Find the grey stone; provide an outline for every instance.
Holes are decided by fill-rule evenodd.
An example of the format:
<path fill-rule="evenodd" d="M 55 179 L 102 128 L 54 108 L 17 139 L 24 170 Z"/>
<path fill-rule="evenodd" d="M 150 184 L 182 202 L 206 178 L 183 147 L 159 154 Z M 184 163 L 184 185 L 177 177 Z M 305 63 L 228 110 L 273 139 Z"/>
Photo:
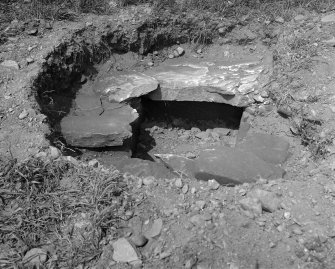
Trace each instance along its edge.
<path fill-rule="evenodd" d="M 305 16 L 300 14 L 300 15 L 295 16 L 294 19 L 296 21 L 301 21 L 305 19 Z"/>
<path fill-rule="evenodd" d="M 96 168 L 99 166 L 99 161 L 95 159 L 93 159 L 89 161 L 88 164 L 90 166 Z"/>
<path fill-rule="evenodd" d="M 20 114 L 18 118 L 21 120 L 26 118 L 29 114 L 30 113 L 26 110 L 23 110 Z"/>
<path fill-rule="evenodd" d="M 277 17 L 276 16 L 275 21 L 279 23 L 283 23 L 286 21 L 281 17 Z"/>
<path fill-rule="evenodd" d="M 19 65 L 16 61 L 10 60 L 6 60 L 2 62 L 1 65 L 1 66 L 9 68 L 12 68 L 18 70 L 20 69 Z"/>
<path fill-rule="evenodd" d="M 135 234 L 131 236 L 130 239 L 133 244 L 138 247 L 142 247 L 147 244 L 148 240 L 144 235 L 140 234 Z"/>
<path fill-rule="evenodd" d="M 243 210 L 246 211 L 247 215 L 250 217 L 256 217 L 261 215 L 262 213 L 262 208 L 261 203 L 258 199 L 252 198 L 246 197 L 248 198 L 245 198 L 240 201 L 240 205 Z"/>
<path fill-rule="evenodd" d="M 113 260 L 117 262 L 129 263 L 133 262 L 138 261 L 140 260 L 139 255 L 134 247 L 129 243 L 127 239 L 123 238 L 120 238 L 112 244 L 114 251 L 113 256 Z"/>
<path fill-rule="evenodd" d="M 60 157 L 60 155 L 61 155 L 59 150 L 58 149 L 58 148 L 51 146 L 49 146 L 49 155 L 51 159 L 56 159 Z"/>
<path fill-rule="evenodd" d="M 163 222 L 161 218 L 154 220 L 154 221 L 149 229 L 144 232 L 145 237 L 149 238 L 153 238 L 159 236 L 163 227 Z"/>
<path fill-rule="evenodd" d="M 44 250 L 40 248 L 33 248 L 26 253 L 22 260 L 22 263 L 27 265 L 28 264 L 32 266 L 41 267 L 41 266 L 47 259 L 47 252 Z"/>
<path fill-rule="evenodd" d="M 280 164 L 286 161 L 289 156 L 289 144 L 284 138 L 277 136 L 266 134 L 258 133 L 254 133 L 256 134 L 251 134 L 246 137 L 242 142 L 238 142 L 236 146 L 238 149 L 250 152 L 254 154 L 258 157 L 266 162 L 276 164 Z"/>
<path fill-rule="evenodd" d="M 253 61 L 230 65 L 223 62 L 212 63 L 202 62 L 194 62 L 188 59 L 188 62 L 183 62 L 181 58 L 175 63 L 164 63 L 154 69 L 150 69 L 143 72 L 148 76 L 156 78 L 160 82 L 160 87 L 155 91 L 149 93 L 148 97 L 153 100 L 174 101 L 191 101 L 208 102 L 225 103 L 241 107 L 247 106 L 255 101 L 247 94 L 254 91 L 258 86 L 258 80 L 265 68 L 264 63 L 256 59 Z"/>
<path fill-rule="evenodd" d="M 101 77 L 96 80 L 91 87 L 96 93 L 106 95 L 108 96 L 110 101 L 115 102 L 122 102 L 127 100 L 145 95 L 157 89 L 158 87 L 158 81 L 154 78 L 145 74 L 133 71 L 122 71 L 115 74 L 110 75 Z"/>
<path fill-rule="evenodd" d="M 181 47 L 179 47 L 175 50 L 177 50 L 179 56 L 182 56 L 185 52 L 183 48 Z"/>
<path fill-rule="evenodd" d="M 270 212 L 274 212 L 279 209 L 280 209 L 281 205 L 281 200 L 276 194 L 272 192 L 259 189 L 254 189 L 248 193 L 248 197 L 255 198 L 253 199 L 258 199 L 261 203 L 263 211 L 264 210 Z"/>
<path fill-rule="evenodd" d="M 138 114 L 136 110 L 127 105 L 111 104 L 115 108 L 111 108 L 101 114 L 94 110 L 89 110 L 84 113 L 87 115 L 72 115 L 70 114 L 62 119 L 61 124 L 61 131 L 67 143 L 73 146 L 93 148 L 112 146 L 122 146 L 125 140 L 131 138 L 132 136 L 131 124 L 137 120 Z"/>
<path fill-rule="evenodd" d="M 333 14 L 329 14 L 322 17 L 321 20 L 322 23 L 331 23 L 335 22 L 335 13 L 331 13 Z"/>
<path fill-rule="evenodd" d="M 282 178 L 285 173 L 283 169 L 272 164 L 267 163 L 252 153 L 245 150 L 226 147 L 216 147 L 218 148 L 203 151 L 199 154 L 199 158 L 195 160 L 194 168 L 193 172 L 195 177 L 200 180 L 207 180 L 214 179 L 221 184 L 239 184 L 249 182 L 256 182 L 258 178 L 273 179 Z"/>

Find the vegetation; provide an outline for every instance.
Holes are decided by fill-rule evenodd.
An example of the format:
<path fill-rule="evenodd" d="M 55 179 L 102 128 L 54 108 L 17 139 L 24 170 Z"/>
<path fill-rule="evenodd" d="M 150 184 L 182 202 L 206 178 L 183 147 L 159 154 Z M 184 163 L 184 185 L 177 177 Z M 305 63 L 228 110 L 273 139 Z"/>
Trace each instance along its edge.
<path fill-rule="evenodd" d="M 0 196 L 1 200 L 0 207 L 0 242 L 2 246 L 6 245 L 11 251 L 7 251 L 5 256 L 0 255 L 0 266 L 4 265 L 8 268 L 23 268 L 22 257 L 24 250 L 52 243 L 59 258 L 57 263 L 64 263 L 66 267 L 73 268 L 77 265 L 100 254 L 99 245 L 100 235 L 105 235 L 109 232 L 107 228 L 117 226 L 122 216 L 122 210 L 126 210 L 131 206 L 131 202 L 127 197 L 125 190 L 127 186 L 122 182 L 122 178 L 117 172 L 105 171 L 88 167 L 75 165 L 61 159 L 55 161 L 32 158 L 23 163 L 12 165 L 0 179 Z M 85 238 L 84 245 L 75 243 L 77 239 L 73 231 L 69 232 L 70 223 L 76 221 L 78 215 L 84 213 L 92 224 L 92 230 L 96 232 L 94 237 Z"/>

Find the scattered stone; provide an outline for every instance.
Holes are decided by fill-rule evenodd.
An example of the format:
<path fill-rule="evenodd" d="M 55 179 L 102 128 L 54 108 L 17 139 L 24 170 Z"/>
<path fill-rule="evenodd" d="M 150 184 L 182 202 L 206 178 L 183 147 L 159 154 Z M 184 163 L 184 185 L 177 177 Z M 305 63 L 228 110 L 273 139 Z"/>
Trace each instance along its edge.
<path fill-rule="evenodd" d="M 324 44 L 334 47 L 335 45 L 335 37 L 331 37 L 333 38 L 323 41 Z"/>
<path fill-rule="evenodd" d="M 322 23 L 331 23 L 335 22 L 335 13 L 331 13 L 333 14 L 329 14 L 322 17 L 321 20 Z"/>
<path fill-rule="evenodd" d="M 264 102 L 264 98 L 262 96 L 258 95 L 256 95 L 255 97 L 254 95 L 254 100 L 258 103 L 263 103 Z"/>
<path fill-rule="evenodd" d="M 284 218 L 288 220 L 288 218 L 289 220 L 291 216 L 290 212 L 284 212 Z"/>
<path fill-rule="evenodd" d="M 211 133 L 209 132 L 202 132 L 198 133 L 194 136 L 202 140 L 206 140 L 205 141 L 210 139 L 211 137 Z"/>
<path fill-rule="evenodd" d="M 242 208 L 249 217 L 253 218 L 261 215 L 262 213 L 262 207 L 261 202 L 257 199 L 248 197 L 241 200 L 240 201 L 241 208 Z"/>
<path fill-rule="evenodd" d="M 217 133 L 221 136 L 226 136 L 232 131 L 228 128 L 215 128 L 214 127 L 213 132 Z"/>
<path fill-rule="evenodd" d="M 152 62 L 148 62 L 148 66 L 150 67 L 154 66 L 154 63 Z"/>
<path fill-rule="evenodd" d="M 201 227 L 205 225 L 205 221 L 202 215 L 198 214 L 196 215 L 195 215 L 190 218 L 190 222 L 195 226 L 201 226 Z"/>
<path fill-rule="evenodd" d="M 202 49 L 198 49 L 197 52 L 199 54 L 203 53 L 202 52 Z"/>
<path fill-rule="evenodd" d="M 191 189 L 191 194 L 195 194 L 196 193 L 196 189 L 197 188 L 193 187 Z"/>
<path fill-rule="evenodd" d="M 192 152 L 188 152 L 187 154 L 186 152 L 186 158 L 191 159 L 195 159 L 196 157 L 197 156 L 193 153 Z"/>
<path fill-rule="evenodd" d="M 215 179 L 210 179 L 212 180 L 208 180 L 208 187 L 212 190 L 216 190 L 218 189 L 220 185 Z"/>
<path fill-rule="evenodd" d="M 38 29 L 36 28 L 31 30 L 30 30 L 26 33 L 29 35 L 34 35 L 32 36 L 37 35 L 38 31 Z"/>
<path fill-rule="evenodd" d="M 41 266 L 47 259 L 47 253 L 45 250 L 38 248 L 33 248 L 26 253 L 22 260 L 22 263 L 26 265 L 28 264 L 28 265 L 39 268 L 43 266 Z"/>
<path fill-rule="evenodd" d="M 305 16 L 300 14 L 300 15 L 295 16 L 294 19 L 296 21 L 301 21 L 305 19 Z"/>
<path fill-rule="evenodd" d="M 172 255 L 171 251 L 165 251 L 161 253 L 160 252 L 159 259 L 164 259 L 171 256 Z"/>
<path fill-rule="evenodd" d="M 53 28 L 51 23 L 49 22 L 47 22 L 45 26 L 45 28 L 49 30 Z"/>
<path fill-rule="evenodd" d="M 139 256 L 136 250 L 128 241 L 128 240 L 124 238 L 120 238 L 112 244 L 114 251 L 113 256 L 113 260 L 117 262 L 129 263 L 140 260 Z"/>
<path fill-rule="evenodd" d="M 21 120 L 26 118 L 29 114 L 29 112 L 28 111 L 24 109 L 20 114 L 18 118 Z"/>
<path fill-rule="evenodd" d="M 88 164 L 90 166 L 96 168 L 99 166 L 99 161 L 95 159 L 93 159 L 89 161 Z"/>
<path fill-rule="evenodd" d="M 135 234 L 130 237 L 131 242 L 135 244 L 134 245 L 138 247 L 142 247 L 146 245 L 148 241 L 148 240 L 144 235 L 140 234 Z"/>
<path fill-rule="evenodd" d="M 205 208 L 206 202 L 202 200 L 199 200 L 195 202 L 195 204 L 198 208 L 202 210 L 203 209 Z"/>
<path fill-rule="evenodd" d="M 191 269 L 195 266 L 197 262 L 197 258 L 195 257 L 190 258 L 192 259 L 188 259 L 185 263 L 185 267 L 183 268 L 187 269 Z"/>
<path fill-rule="evenodd" d="M 303 233 L 303 231 L 298 227 L 294 227 L 296 228 L 293 228 L 292 232 L 297 235 L 302 235 Z"/>
<path fill-rule="evenodd" d="M 28 57 L 27 59 L 26 57 L 27 64 L 30 64 L 34 62 L 34 59 L 32 57 Z"/>
<path fill-rule="evenodd" d="M 51 146 L 49 146 L 49 154 L 50 158 L 54 160 L 60 157 L 61 155 L 59 150 L 58 149 L 58 148 Z"/>
<path fill-rule="evenodd" d="M 276 194 L 272 192 L 259 189 L 254 189 L 248 193 L 248 196 L 254 199 L 255 199 L 259 200 L 262 206 L 262 209 L 269 212 L 274 212 L 280 208 L 281 206 L 281 199 L 278 198 Z"/>
<path fill-rule="evenodd" d="M 156 56 L 160 53 L 158 51 L 154 51 L 153 54 L 154 55 Z"/>
<path fill-rule="evenodd" d="M 86 27 L 92 26 L 93 24 L 93 22 L 86 22 Z"/>
<path fill-rule="evenodd" d="M 178 47 L 177 50 L 179 56 L 182 56 L 185 52 L 183 48 L 182 47 Z"/>
<path fill-rule="evenodd" d="M 18 70 L 20 69 L 19 65 L 16 61 L 10 60 L 6 60 L 2 62 L 1 65 L 2 66 L 10 68 L 14 68 L 14 69 Z"/>
<path fill-rule="evenodd" d="M 145 235 L 146 238 L 153 238 L 158 236 L 159 235 L 160 235 L 163 225 L 163 223 L 162 219 L 159 218 L 154 221 L 150 229 L 146 231 L 144 235 Z"/>
<path fill-rule="evenodd" d="M 286 21 L 281 17 L 277 17 L 276 16 L 275 21 L 279 23 L 283 23 Z"/>
<path fill-rule="evenodd" d="M 173 54 L 169 54 L 168 57 L 169 59 L 173 59 L 174 57 L 174 55 Z"/>
<path fill-rule="evenodd" d="M 155 180 L 156 179 L 152 176 L 147 177 L 143 178 L 143 184 L 147 186 L 151 185 Z"/>
<path fill-rule="evenodd" d="M 181 178 L 177 178 L 175 182 L 175 186 L 180 189 L 183 187 L 183 183 Z"/>
<path fill-rule="evenodd" d="M 287 105 L 282 105 L 280 106 L 279 106 L 277 110 L 278 114 L 279 114 L 285 117 L 286 118 L 287 118 L 291 117 L 293 113 L 292 114 L 292 109 Z"/>
<path fill-rule="evenodd" d="M 189 188 L 187 184 L 185 184 L 182 188 L 182 193 L 185 194 L 187 193 Z"/>
<path fill-rule="evenodd" d="M 266 98 L 270 97 L 269 96 L 268 92 L 265 90 L 264 90 L 260 93 L 261 97 Z"/>

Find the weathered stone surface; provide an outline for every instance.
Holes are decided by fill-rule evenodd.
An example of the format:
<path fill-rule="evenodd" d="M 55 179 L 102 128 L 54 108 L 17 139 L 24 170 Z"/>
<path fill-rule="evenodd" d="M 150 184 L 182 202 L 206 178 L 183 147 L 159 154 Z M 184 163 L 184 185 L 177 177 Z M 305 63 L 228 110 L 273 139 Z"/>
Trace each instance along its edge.
<path fill-rule="evenodd" d="M 322 17 L 321 20 L 322 23 L 330 23 L 335 22 L 335 13 L 331 13 L 333 14 L 329 14 Z"/>
<path fill-rule="evenodd" d="M 122 102 L 132 98 L 139 97 L 147 94 L 157 89 L 158 87 L 158 81 L 154 78 L 150 76 L 137 72 L 133 71 L 124 71 L 99 78 L 92 86 L 93 90 L 97 93 L 102 94 L 108 96 L 110 101 L 117 102 Z"/>
<path fill-rule="evenodd" d="M 23 264 L 32 266 L 41 267 L 41 266 L 47 259 L 47 253 L 45 250 L 38 248 L 33 248 L 26 253 L 22 260 Z"/>
<path fill-rule="evenodd" d="M 259 200 L 255 198 L 251 198 L 247 197 L 248 198 L 245 198 L 240 201 L 240 205 L 241 207 L 249 217 L 253 218 L 261 215 L 262 213 L 262 208 L 261 203 Z"/>
<path fill-rule="evenodd" d="M 261 202 L 262 208 L 264 210 L 270 212 L 274 212 L 280 208 L 281 203 L 281 199 L 274 193 L 269 191 L 258 189 L 253 189 L 255 190 L 251 190 L 248 194 L 248 197 L 252 198 L 257 199 Z"/>
<path fill-rule="evenodd" d="M 19 70 L 20 66 L 19 68 L 19 64 L 15 61 L 11 60 L 6 60 L 2 62 L 1 65 L 1 66 L 9 68 L 13 68 L 14 69 Z"/>
<path fill-rule="evenodd" d="M 128 158 L 121 160 L 112 164 L 120 171 L 125 173 L 126 172 L 130 173 L 130 174 L 135 176 L 144 178 L 153 176 L 153 177 L 157 179 L 162 178 L 173 178 L 177 176 L 174 174 L 167 168 L 162 164 L 144 160 L 135 158 Z"/>
<path fill-rule="evenodd" d="M 146 74 L 155 78 L 159 81 L 160 85 L 159 89 L 149 94 L 149 98 L 153 100 L 180 101 L 197 101 L 210 102 L 225 103 L 241 107 L 247 106 L 254 101 L 246 94 L 254 91 L 258 86 L 258 78 L 264 69 L 261 63 L 257 60 L 243 63 L 195 62 L 185 62 L 176 60 L 173 64 L 164 64 L 154 69 L 145 71 Z"/>
<path fill-rule="evenodd" d="M 134 247 L 129 243 L 127 239 L 123 238 L 120 238 L 112 244 L 113 248 L 114 248 L 113 259 L 114 260 L 118 262 L 130 263 L 135 261 L 139 261 L 140 260 L 139 255 Z"/>
<path fill-rule="evenodd" d="M 199 154 L 199 158 L 195 162 L 195 178 L 202 180 L 207 180 L 214 179 L 221 184 L 239 184 L 247 182 L 254 182 L 260 178 L 272 179 L 281 178 L 285 172 L 284 170 L 271 164 L 265 162 L 252 153 L 243 150 L 226 147 L 219 147 L 211 150 L 205 150 Z"/>
<path fill-rule="evenodd" d="M 138 118 L 138 114 L 136 110 L 127 105 L 118 104 L 114 103 L 105 111 L 98 113 L 100 111 L 94 110 L 89 110 L 85 111 L 84 115 L 79 113 L 72 115 L 71 114 L 63 118 L 61 122 L 61 131 L 67 143 L 73 146 L 82 147 L 91 147 L 89 148 L 112 146 L 122 146 L 125 140 L 131 138 L 132 134 L 130 124 L 134 122 Z M 80 112 L 84 112 L 81 109 Z"/>
<path fill-rule="evenodd" d="M 280 137 L 272 135 L 259 133 L 254 133 L 256 134 L 251 134 L 247 136 L 244 140 L 236 145 L 238 149 L 250 152 L 254 154 L 258 157 L 266 162 L 276 164 L 280 164 L 286 161 L 289 156 L 289 143 L 284 139 Z"/>
<path fill-rule="evenodd" d="M 183 174 L 189 177 L 194 177 L 195 169 L 195 164 L 194 160 L 182 156 L 171 154 L 155 154 L 155 156 L 161 160 L 164 164 L 167 167 L 178 174 L 182 173 Z"/>

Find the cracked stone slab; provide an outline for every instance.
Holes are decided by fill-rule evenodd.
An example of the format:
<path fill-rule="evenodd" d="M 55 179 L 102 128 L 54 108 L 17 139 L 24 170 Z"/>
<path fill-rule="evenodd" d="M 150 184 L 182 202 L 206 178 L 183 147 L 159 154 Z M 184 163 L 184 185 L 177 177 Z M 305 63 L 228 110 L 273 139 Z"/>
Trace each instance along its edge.
<path fill-rule="evenodd" d="M 106 110 L 100 108 L 94 109 L 98 103 L 93 97 L 92 105 L 93 109 L 83 111 L 79 109 L 63 118 L 61 122 L 61 131 L 67 143 L 73 146 L 80 147 L 96 148 L 99 147 L 118 146 L 122 146 L 125 140 L 132 138 L 132 129 L 131 124 L 137 120 L 139 115 L 138 115 L 137 111 L 128 105 L 116 103 L 110 103 Z"/>
<path fill-rule="evenodd" d="M 161 64 L 159 67 L 147 70 L 145 74 L 153 77 L 159 81 L 160 85 L 159 89 L 150 93 L 149 98 L 153 100 L 176 101 L 189 101 L 210 102 L 225 103 L 235 106 L 244 107 L 249 105 L 254 102 L 248 94 L 254 92 L 259 86 L 259 77 L 266 68 L 260 60 L 255 60 L 243 62 L 230 63 L 226 62 L 194 62 L 185 60 L 180 62 L 176 61 Z"/>
<path fill-rule="evenodd" d="M 155 78 L 145 74 L 139 72 L 133 71 L 124 71 L 120 72 L 114 72 L 99 78 L 93 83 L 92 88 L 95 92 L 99 94 L 108 96 L 110 102 L 123 102 L 133 98 L 139 97 L 147 94 L 157 89 L 158 87 L 158 82 Z"/>

